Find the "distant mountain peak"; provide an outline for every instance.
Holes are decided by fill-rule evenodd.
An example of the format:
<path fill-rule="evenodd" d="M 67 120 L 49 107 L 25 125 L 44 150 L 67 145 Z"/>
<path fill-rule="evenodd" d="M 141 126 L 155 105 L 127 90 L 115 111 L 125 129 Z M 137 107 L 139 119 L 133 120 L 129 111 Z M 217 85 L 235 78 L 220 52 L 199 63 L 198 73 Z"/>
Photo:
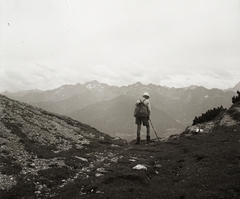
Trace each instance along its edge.
<path fill-rule="evenodd" d="M 230 90 L 232 90 L 236 92 L 238 89 L 240 92 L 240 82 L 239 82 Z"/>
<path fill-rule="evenodd" d="M 100 84 L 97 80 L 93 80 L 93 81 L 86 82 L 85 85 L 90 84 Z"/>
<path fill-rule="evenodd" d="M 190 85 L 192 86 L 187 87 L 188 89 L 193 90 L 197 89 L 199 86 L 195 85 Z"/>
<path fill-rule="evenodd" d="M 137 82 L 134 84 L 132 85 L 137 86 L 143 86 L 143 84 L 142 83 L 138 81 L 139 82 Z"/>
<path fill-rule="evenodd" d="M 101 89 L 100 90 L 104 89 L 104 85 L 100 83 L 96 80 L 95 80 L 88 82 L 83 85 L 85 85 L 87 89 L 92 90 L 99 89 L 97 90 Z"/>

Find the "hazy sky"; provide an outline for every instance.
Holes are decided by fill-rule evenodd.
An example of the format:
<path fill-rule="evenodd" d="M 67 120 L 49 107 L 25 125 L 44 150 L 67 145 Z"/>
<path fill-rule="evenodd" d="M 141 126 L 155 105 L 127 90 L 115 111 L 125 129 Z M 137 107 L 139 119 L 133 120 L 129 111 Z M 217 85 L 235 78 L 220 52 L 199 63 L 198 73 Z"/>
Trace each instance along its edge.
<path fill-rule="evenodd" d="M 223 89 L 232 87 L 240 81 L 240 0 L 235 0 L 0 0 L 0 92 L 34 89 L 46 90 L 55 88 L 65 84 L 84 83 L 95 79 L 101 82 L 119 86 L 132 84 L 139 81 L 145 84 L 151 83 L 164 86 L 183 87 L 193 85 L 200 85 L 210 88 L 216 87 Z"/>

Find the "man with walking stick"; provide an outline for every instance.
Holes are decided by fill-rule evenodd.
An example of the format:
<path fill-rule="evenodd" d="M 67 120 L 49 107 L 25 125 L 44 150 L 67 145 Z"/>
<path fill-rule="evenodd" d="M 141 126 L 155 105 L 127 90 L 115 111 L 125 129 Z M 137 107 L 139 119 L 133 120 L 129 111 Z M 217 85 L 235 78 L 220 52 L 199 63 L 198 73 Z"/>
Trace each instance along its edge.
<path fill-rule="evenodd" d="M 136 102 L 134 114 L 135 119 L 135 123 L 137 126 L 137 140 L 135 144 L 140 144 L 140 137 L 141 125 L 146 126 L 146 139 L 148 144 L 150 141 L 150 128 L 149 121 L 151 110 L 151 108 L 149 98 L 150 98 L 148 93 L 146 91 L 143 95 L 142 99 L 141 99 Z"/>

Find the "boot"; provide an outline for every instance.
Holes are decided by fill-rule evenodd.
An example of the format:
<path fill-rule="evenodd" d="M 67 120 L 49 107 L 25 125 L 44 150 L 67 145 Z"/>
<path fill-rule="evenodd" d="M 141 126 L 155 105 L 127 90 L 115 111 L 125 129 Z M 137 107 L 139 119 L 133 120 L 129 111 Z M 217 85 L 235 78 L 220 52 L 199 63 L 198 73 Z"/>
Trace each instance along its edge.
<path fill-rule="evenodd" d="M 137 140 L 135 144 L 138 145 L 140 144 L 140 137 L 137 137 Z"/>
<path fill-rule="evenodd" d="M 150 143 L 150 136 L 146 136 L 147 140 L 147 143 Z"/>

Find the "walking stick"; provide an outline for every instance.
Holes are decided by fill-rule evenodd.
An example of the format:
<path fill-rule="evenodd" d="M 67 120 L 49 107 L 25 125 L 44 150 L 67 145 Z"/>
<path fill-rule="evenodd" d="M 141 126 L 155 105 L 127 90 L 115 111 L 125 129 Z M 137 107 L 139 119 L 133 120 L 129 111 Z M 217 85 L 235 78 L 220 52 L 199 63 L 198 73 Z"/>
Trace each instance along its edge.
<path fill-rule="evenodd" d="M 158 140 L 159 142 L 160 140 L 155 130 L 151 120 L 149 119 L 150 122 L 154 132 Z"/>

